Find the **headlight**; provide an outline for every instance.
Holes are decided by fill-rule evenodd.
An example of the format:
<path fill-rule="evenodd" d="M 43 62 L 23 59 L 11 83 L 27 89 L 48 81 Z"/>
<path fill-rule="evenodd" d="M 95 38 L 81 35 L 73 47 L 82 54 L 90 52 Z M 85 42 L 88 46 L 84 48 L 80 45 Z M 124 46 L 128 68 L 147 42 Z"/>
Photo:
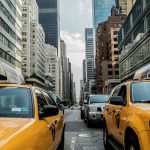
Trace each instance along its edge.
<path fill-rule="evenodd" d="M 97 107 L 93 106 L 92 105 L 89 109 L 90 112 L 96 112 L 97 111 Z"/>

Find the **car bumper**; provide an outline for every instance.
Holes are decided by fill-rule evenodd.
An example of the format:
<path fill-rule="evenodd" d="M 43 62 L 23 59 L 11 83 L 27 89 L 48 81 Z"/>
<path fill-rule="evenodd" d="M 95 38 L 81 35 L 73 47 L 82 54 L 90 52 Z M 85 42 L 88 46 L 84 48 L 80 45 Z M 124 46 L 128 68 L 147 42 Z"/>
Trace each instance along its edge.
<path fill-rule="evenodd" d="M 98 122 L 103 120 L 103 113 L 101 112 L 89 112 L 88 117 L 88 119 L 89 121 Z"/>

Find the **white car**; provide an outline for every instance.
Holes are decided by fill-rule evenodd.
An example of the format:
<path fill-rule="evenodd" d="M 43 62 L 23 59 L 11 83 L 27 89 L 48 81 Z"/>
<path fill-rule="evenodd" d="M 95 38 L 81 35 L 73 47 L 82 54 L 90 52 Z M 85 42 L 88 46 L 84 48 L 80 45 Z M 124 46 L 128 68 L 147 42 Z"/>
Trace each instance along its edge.
<path fill-rule="evenodd" d="M 104 110 L 104 106 L 105 106 L 109 99 L 109 96 L 107 95 L 102 95 L 98 94 L 96 95 L 90 95 L 87 99 L 87 104 L 85 106 L 85 111 L 84 120 L 87 124 L 88 128 L 89 126 L 90 128 L 91 124 L 96 123 L 98 123 L 102 121 L 103 119 Z"/>

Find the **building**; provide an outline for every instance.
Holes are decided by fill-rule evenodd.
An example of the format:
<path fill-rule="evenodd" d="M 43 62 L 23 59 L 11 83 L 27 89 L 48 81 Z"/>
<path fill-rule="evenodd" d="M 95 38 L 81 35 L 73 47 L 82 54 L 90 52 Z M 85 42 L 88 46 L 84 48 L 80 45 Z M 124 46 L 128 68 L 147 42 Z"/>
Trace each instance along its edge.
<path fill-rule="evenodd" d="M 85 58 L 86 74 L 86 80 L 88 86 L 90 80 L 93 79 L 94 79 L 94 50 L 93 35 L 93 28 L 86 28 L 85 31 Z"/>
<path fill-rule="evenodd" d="M 93 16 L 93 25 L 94 31 L 98 26 L 98 24 L 102 22 L 107 20 L 108 16 L 112 15 L 111 14 L 111 9 L 114 4 L 115 4 L 115 0 L 92 0 L 92 4 Z"/>
<path fill-rule="evenodd" d="M 22 14 L 22 2 L 23 1 L 19 0 L 17 2 L 13 0 L 0 0 L 0 63 L 5 66 L 3 66 L 8 75 L 8 73 L 12 75 L 12 79 L 14 77 L 14 73 L 16 72 L 18 72 L 21 76 L 21 64 L 22 58 L 21 60 L 22 47 L 21 43 L 22 37 L 22 33 L 21 35 L 22 29 L 22 24 L 21 20 Z M 1 71 L 0 74 L 1 76 Z M 13 73 L 11 73 L 12 71 Z"/>
<path fill-rule="evenodd" d="M 74 81 L 73 84 L 73 99 L 74 105 L 77 101 L 76 100 L 76 85 Z"/>
<path fill-rule="evenodd" d="M 39 8 L 39 18 L 40 22 L 42 25 L 44 29 L 45 33 L 45 40 L 46 44 L 48 44 L 52 45 L 57 48 L 57 54 L 60 58 L 60 24 L 59 7 L 59 0 L 37 0 L 37 1 Z"/>
<path fill-rule="evenodd" d="M 97 29 L 96 52 L 96 83 L 98 92 L 103 93 L 104 93 L 105 89 L 105 83 L 107 80 L 114 79 L 119 79 L 119 74 L 118 61 L 119 57 L 118 48 L 118 33 L 120 29 L 121 24 L 122 24 L 126 17 L 124 15 L 116 16 L 115 13 L 111 15 L 113 16 L 108 17 L 107 21 L 100 23 Z M 114 12 L 113 10 L 112 12 Z"/>
<path fill-rule="evenodd" d="M 70 98 L 70 88 L 71 90 L 70 83 L 70 78 L 71 78 L 69 70 L 69 61 L 67 57 L 67 52 L 66 45 L 65 41 L 61 40 L 61 59 L 62 69 L 63 85 L 62 83 L 63 87 L 63 98 L 64 100 L 68 100 L 69 102 Z"/>
<path fill-rule="evenodd" d="M 149 10 L 150 5 L 150 1 L 146 0 L 137 0 L 135 4 L 129 14 L 118 34 L 119 38 L 119 52 L 120 54 L 119 59 L 119 63 L 120 77 L 121 81 L 124 81 L 132 79 L 132 76 L 133 78 L 135 72 L 142 67 L 150 63 L 150 8 Z"/>
<path fill-rule="evenodd" d="M 62 81 L 61 76 L 62 76 L 61 73 L 60 59 L 57 55 L 57 49 L 54 47 L 48 44 L 45 44 L 46 58 L 45 67 L 46 65 L 46 75 L 49 74 L 52 76 L 54 88 L 53 86 L 53 92 L 58 95 L 62 98 L 62 90 L 61 86 L 62 88 L 61 81 Z"/>
<path fill-rule="evenodd" d="M 37 20 L 38 22 L 38 7 L 36 1 L 37 0 L 23 0 L 22 3 L 23 3 L 22 8 L 22 55 L 21 53 L 22 61 L 22 73 L 25 78 L 29 78 L 32 74 L 31 69 L 32 71 L 31 66 L 31 57 L 32 51 L 31 38 L 32 40 L 31 33 L 31 27 L 32 29 L 31 21 L 33 20 Z"/>
<path fill-rule="evenodd" d="M 31 77 L 34 76 L 43 82 L 44 82 L 45 78 L 45 56 L 46 58 L 45 49 L 45 35 L 44 31 L 42 27 L 38 22 L 37 20 L 33 20 L 32 19 L 30 28 L 31 34 L 30 32 L 31 36 L 31 59 L 32 57 L 31 62 Z"/>
<path fill-rule="evenodd" d="M 118 9 L 118 13 L 121 14 L 128 15 L 131 10 L 133 6 L 136 1 L 137 0 L 116 0 L 116 6 Z"/>

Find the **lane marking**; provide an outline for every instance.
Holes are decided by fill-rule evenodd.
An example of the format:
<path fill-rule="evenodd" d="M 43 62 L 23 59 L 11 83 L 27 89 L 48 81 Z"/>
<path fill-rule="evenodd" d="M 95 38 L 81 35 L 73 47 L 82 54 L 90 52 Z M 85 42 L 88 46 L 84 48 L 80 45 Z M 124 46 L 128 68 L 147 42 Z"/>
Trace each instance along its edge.
<path fill-rule="evenodd" d="M 71 144 L 70 148 L 72 149 L 70 150 L 74 150 L 75 143 L 76 137 L 72 137 Z"/>

